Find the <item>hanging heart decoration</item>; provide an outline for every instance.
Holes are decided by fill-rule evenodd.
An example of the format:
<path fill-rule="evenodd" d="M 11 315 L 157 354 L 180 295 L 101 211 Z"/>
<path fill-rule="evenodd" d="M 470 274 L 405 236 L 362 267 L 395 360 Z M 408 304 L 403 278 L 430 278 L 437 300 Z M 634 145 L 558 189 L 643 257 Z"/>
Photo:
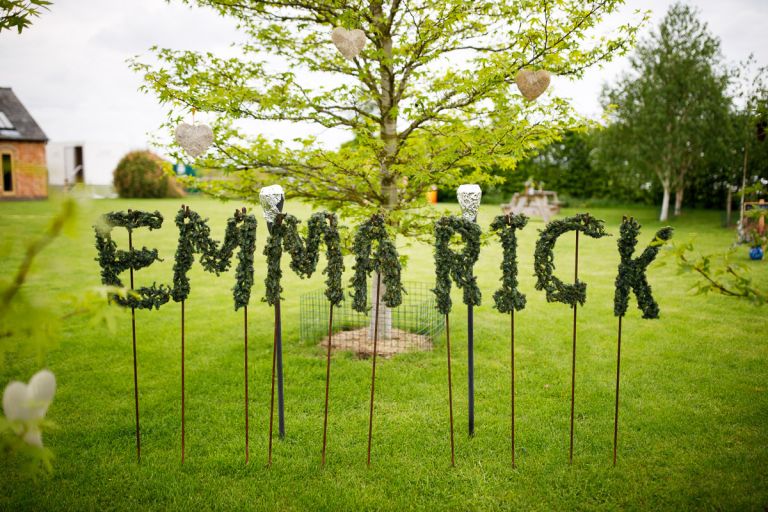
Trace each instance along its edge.
<path fill-rule="evenodd" d="M 352 60 L 358 56 L 366 44 L 366 37 L 364 32 L 359 29 L 348 30 L 342 27 L 337 27 L 332 31 L 331 38 L 338 51 L 347 59 Z"/>
<path fill-rule="evenodd" d="M 195 124 L 181 123 L 177 128 L 175 134 L 175 140 L 189 155 L 195 158 L 204 153 L 211 145 L 213 141 L 213 132 L 211 128 L 204 124 Z"/>
<path fill-rule="evenodd" d="M 531 71 L 533 70 L 520 70 L 517 74 L 515 80 L 517 86 L 523 96 L 529 101 L 533 101 L 546 91 L 550 84 L 551 77 L 549 72 L 545 70 Z"/>
<path fill-rule="evenodd" d="M 48 370 L 42 370 L 34 375 L 27 384 L 17 381 L 9 382 L 4 391 L 2 401 L 4 415 L 9 422 L 18 422 L 17 429 L 17 434 L 21 435 L 24 441 L 31 445 L 43 447 L 40 427 L 32 422 L 43 419 L 56 391 L 56 382 L 54 374 Z"/>

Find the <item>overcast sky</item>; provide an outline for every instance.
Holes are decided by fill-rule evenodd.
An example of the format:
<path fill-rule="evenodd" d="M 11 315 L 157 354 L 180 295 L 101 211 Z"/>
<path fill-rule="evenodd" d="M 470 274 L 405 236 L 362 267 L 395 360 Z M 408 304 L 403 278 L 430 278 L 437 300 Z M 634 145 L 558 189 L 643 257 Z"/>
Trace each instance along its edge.
<path fill-rule="evenodd" d="M 137 54 L 147 54 L 151 45 L 225 52 L 233 37 L 233 25 L 210 11 L 157 0 L 55 0 L 52 8 L 20 35 L 6 31 L 0 34 L 0 86 L 11 86 L 53 141 L 99 141 L 124 144 L 127 149 L 146 147 L 150 132 L 156 131 L 163 118 L 164 112 L 153 97 L 139 93 L 140 77 L 127 68 L 126 59 Z M 734 62 L 744 59 L 752 51 L 760 64 L 768 64 L 768 0 L 689 0 L 696 6 L 714 34 L 721 38 L 725 59 Z M 559 78 L 553 82 L 554 92 L 573 98 L 575 107 L 583 114 L 596 118 L 601 113 L 598 100 L 601 85 L 626 69 L 626 59 L 621 59 L 600 69 L 591 70 L 584 79 L 574 84 Z M 648 8 L 654 12 L 650 26 L 656 26 L 671 2 L 667 0 L 627 0 L 625 12 Z M 330 143 L 341 141 L 345 135 L 331 135 Z"/>

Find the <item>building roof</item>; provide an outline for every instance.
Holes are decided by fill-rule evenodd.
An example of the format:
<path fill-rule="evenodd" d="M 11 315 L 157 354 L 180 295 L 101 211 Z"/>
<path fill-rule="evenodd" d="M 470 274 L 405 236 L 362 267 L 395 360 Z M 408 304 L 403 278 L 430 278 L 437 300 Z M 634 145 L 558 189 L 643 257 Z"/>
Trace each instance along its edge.
<path fill-rule="evenodd" d="M 46 135 L 14 93 L 11 88 L 4 87 L 0 87 L 0 141 L 6 140 L 46 142 L 49 140 Z"/>

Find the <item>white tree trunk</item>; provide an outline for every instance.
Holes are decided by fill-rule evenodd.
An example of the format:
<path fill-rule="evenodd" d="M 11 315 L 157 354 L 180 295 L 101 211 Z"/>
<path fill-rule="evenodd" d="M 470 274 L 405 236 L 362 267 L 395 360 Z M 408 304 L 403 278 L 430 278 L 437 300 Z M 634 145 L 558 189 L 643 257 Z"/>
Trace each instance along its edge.
<path fill-rule="evenodd" d="M 376 295 L 377 275 L 374 273 L 373 282 L 371 288 L 371 300 L 372 308 L 370 313 L 371 317 L 369 327 L 368 338 L 373 341 L 376 316 L 378 311 L 378 339 L 390 339 L 392 335 L 392 310 L 385 305 L 381 300 L 386 290 L 384 283 L 381 283 L 380 298 L 378 308 L 376 302 Z"/>
<path fill-rule="evenodd" d="M 680 188 L 676 190 L 675 199 L 674 216 L 680 216 L 682 212 L 682 205 L 683 201 L 684 189 Z"/>
<path fill-rule="evenodd" d="M 381 33 L 380 42 L 380 49 L 385 58 L 379 62 L 380 99 L 379 104 L 381 118 L 380 135 L 383 145 L 383 153 L 380 157 L 380 173 L 379 180 L 383 199 L 382 207 L 388 210 L 394 208 L 399 201 L 397 183 L 397 177 L 392 170 L 398 149 L 397 119 L 394 72 L 392 68 L 393 42 L 382 6 L 382 1 L 372 1 L 371 6 L 371 11 Z M 392 311 L 380 301 L 376 305 L 376 274 L 374 274 L 371 296 L 372 307 L 369 328 L 369 336 L 372 340 L 374 329 L 374 321 L 378 312 L 379 325 L 378 332 L 380 339 L 391 339 L 392 319 Z M 385 288 L 382 282 L 380 297 L 384 294 Z"/>
<path fill-rule="evenodd" d="M 661 211 L 659 220 L 663 222 L 668 220 L 669 214 L 670 193 L 670 189 L 669 184 L 664 183 L 663 186 L 663 198 L 661 207 Z"/>

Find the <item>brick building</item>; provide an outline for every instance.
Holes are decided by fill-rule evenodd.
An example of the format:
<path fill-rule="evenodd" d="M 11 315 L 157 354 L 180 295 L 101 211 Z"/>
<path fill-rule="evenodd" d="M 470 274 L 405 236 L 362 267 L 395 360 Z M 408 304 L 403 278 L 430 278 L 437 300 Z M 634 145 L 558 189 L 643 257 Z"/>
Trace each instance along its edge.
<path fill-rule="evenodd" d="M 0 200 L 48 198 L 48 175 L 45 148 L 48 138 L 10 88 L 0 88 L 0 168 L 2 175 L 0 182 Z"/>

